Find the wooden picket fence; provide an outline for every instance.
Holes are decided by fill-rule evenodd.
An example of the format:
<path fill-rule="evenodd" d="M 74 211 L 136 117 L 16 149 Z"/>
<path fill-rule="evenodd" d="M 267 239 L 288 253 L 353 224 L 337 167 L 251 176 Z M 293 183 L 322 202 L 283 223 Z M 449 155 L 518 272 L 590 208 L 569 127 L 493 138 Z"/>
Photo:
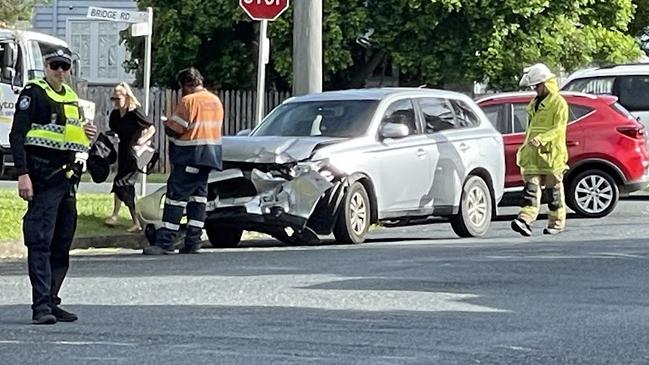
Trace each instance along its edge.
<path fill-rule="evenodd" d="M 223 90 L 216 93 L 222 101 L 224 108 L 224 120 L 223 131 L 224 135 L 233 135 L 242 130 L 254 127 L 256 96 L 256 91 L 240 90 Z M 163 131 L 163 127 L 160 120 L 160 116 L 170 116 L 180 97 L 180 91 L 152 88 L 150 92 L 150 103 L 149 114 L 158 132 L 155 137 L 155 143 L 160 153 L 160 159 L 153 172 L 164 173 L 169 172 L 168 147 L 168 141 Z M 108 130 L 108 116 L 114 107 L 110 99 L 113 87 L 101 86 L 90 86 L 79 91 L 80 97 L 95 103 L 96 110 L 95 117 L 95 122 L 100 132 Z M 265 115 L 292 95 L 288 92 L 267 91 L 265 97 Z M 142 89 L 133 90 L 140 102 L 144 102 Z"/>

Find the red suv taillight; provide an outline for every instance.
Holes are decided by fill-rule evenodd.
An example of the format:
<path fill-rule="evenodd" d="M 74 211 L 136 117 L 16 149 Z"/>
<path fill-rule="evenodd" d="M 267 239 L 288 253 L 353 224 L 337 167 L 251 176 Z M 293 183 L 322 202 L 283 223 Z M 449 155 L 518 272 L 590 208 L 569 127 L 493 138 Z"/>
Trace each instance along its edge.
<path fill-rule="evenodd" d="M 645 138 L 645 127 L 643 126 L 625 126 L 623 127 L 619 127 L 618 126 L 617 131 L 631 138 L 637 139 L 641 139 Z"/>

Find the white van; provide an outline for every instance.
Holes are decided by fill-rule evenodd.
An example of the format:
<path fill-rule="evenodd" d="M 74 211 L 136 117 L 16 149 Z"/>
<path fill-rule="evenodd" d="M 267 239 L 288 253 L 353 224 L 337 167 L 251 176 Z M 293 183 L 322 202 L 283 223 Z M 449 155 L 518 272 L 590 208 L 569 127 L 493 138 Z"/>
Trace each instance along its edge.
<path fill-rule="evenodd" d="M 9 141 L 9 135 L 15 109 L 15 103 L 19 94 L 29 80 L 44 77 L 44 66 L 43 55 L 48 53 L 53 47 L 68 46 L 66 42 L 58 38 L 41 33 L 4 28 L 0 28 L 0 148 L 0 175 L 4 175 L 5 169 L 13 167 L 13 159 L 11 153 Z M 83 109 L 84 117 L 89 120 L 94 120 L 94 103 L 80 100 L 80 105 Z M 75 59 L 72 70 L 73 79 L 69 81 L 72 86 L 76 83 L 74 78 L 79 68 L 78 56 Z"/>
<path fill-rule="evenodd" d="M 618 102 L 640 120 L 645 126 L 649 128 L 649 63 L 640 63 L 636 64 L 630 64 L 616 65 L 587 69 L 578 71 L 570 75 L 562 89 L 569 91 L 582 92 L 594 94 L 609 94 L 617 96 L 619 98 Z"/>

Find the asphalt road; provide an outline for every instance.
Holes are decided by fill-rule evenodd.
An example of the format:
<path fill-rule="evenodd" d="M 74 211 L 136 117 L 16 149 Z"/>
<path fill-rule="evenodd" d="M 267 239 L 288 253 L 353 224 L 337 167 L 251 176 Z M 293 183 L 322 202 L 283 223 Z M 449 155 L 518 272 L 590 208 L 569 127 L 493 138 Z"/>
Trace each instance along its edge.
<path fill-rule="evenodd" d="M 269 241 L 249 241 L 244 248 L 220 251 L 208 250 L 197 256 L 145 257 L 134 251 L 77 253 L 62 293 L 67 308 L 81 315 L 78 322 L 45 327 L 29 325 L 30 290 L 23 262 L 0 262 L 0 364 L 474 364 L 649 364 L 649 262 L 649 201 L 629 200 L 622 202 L 612 217 L 600 220 L 569 220 L 569 231 L 557 237 L 542 237 L 538 228 L 535 236 L 526 240 L 509 231 L 507 221 L 494 222 L 487 239 L 456 239 L 447 224 L 376 231 L 366 245 L 340 246 L 327 242 L 319 246 L 285 247 Z"/>

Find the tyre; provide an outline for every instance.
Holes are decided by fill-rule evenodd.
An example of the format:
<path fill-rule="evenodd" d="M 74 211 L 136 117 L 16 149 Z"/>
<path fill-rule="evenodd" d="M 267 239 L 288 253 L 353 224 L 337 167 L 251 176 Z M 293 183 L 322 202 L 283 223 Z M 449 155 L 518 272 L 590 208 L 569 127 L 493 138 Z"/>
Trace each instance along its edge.
<path fill-rule="evenodd" d="M 601 218 L 610 214 L 615 208 L 619 200 L 619 189 L 613 177 L 609 174 L 600 170 L 592 169 L 581 172 L 568 181 L 566 193 L 566 204 L 571 209 L 579 216 L 587 218 Z"/>
<path fill-rule="evenodd" d="M 356 244 L 363 243 L 369 229 L 371 222 L 371 211 L 370 200 L 364 186 L 359 182 L 354 182 L 349 188 L 343 201 L 333 232 L 337 242 L 347 244 Z"/>
<path fill-rule="evenodd" d="M 450 218 L 451 227 L 456 234 L 461 237 L 480 237 L 486 234 L 489 228 L 492 216 L 492 202 L 491 193 L 488 186 L 483 179 L 477 176 L 470 176 L 464 184 L 461 199 L 459 212 Z"/>
<path fill-rule="evenodd" d="M 210 224 L 206 222 L 205 228 L 209 241 L 213 248 L 233 248 L 237 246 L 241 240 L 243 230 L 227 226 L 212 223 Z"/>

